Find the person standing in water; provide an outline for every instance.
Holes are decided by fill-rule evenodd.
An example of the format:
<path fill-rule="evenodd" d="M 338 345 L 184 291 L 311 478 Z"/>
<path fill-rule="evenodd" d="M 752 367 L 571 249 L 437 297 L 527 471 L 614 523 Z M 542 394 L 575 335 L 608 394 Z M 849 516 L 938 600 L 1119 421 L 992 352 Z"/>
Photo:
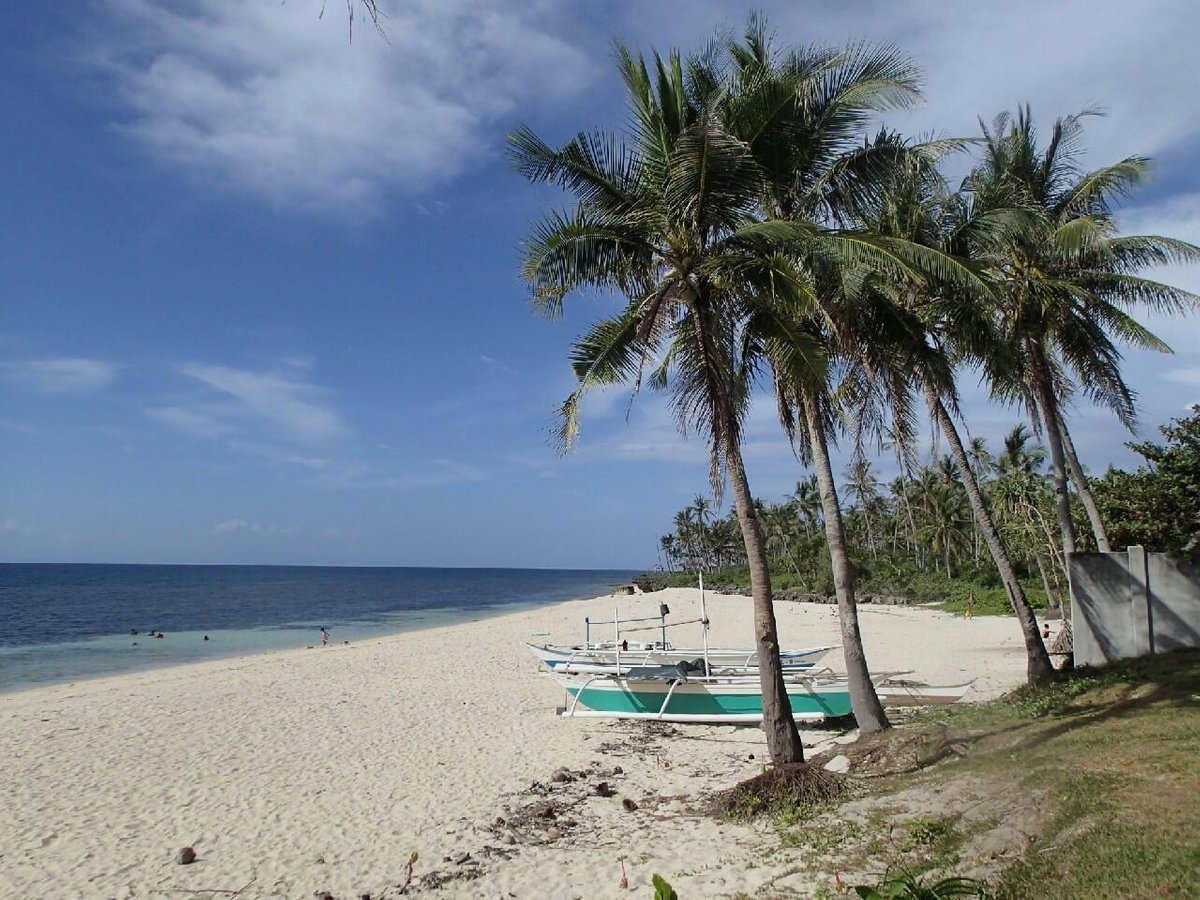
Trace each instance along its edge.
<path fill-rule="evenodd" d="M 322 646 L 326 646 L 328 643 L 330 635 L 326 627 L 321 627 L 321 642 Z"/>

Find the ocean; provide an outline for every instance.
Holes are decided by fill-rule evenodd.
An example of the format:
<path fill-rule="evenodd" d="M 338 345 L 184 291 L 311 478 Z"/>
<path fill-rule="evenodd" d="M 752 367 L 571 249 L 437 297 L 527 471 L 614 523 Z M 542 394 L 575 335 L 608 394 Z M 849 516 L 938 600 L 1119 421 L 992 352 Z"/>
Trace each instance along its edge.
<path fill-rule="evenodd" d="M 634 571 L 592 570 L 314 567 L 57 564 L 0 564 L 0 692 L 205 660 L 309 646 L 321 641 L 320 628 L 328 629 L 331 642 L 351 641 L 473 619 L 517 609 L 606 594 L 635 575 Z"/>

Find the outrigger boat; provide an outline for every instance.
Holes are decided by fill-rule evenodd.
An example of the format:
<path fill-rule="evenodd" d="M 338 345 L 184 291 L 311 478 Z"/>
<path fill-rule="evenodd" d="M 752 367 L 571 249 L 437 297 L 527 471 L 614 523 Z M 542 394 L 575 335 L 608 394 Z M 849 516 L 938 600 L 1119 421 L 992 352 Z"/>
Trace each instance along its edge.
<path fill-rule="evenodd" d="M 624 675 L 549 673 L 565 690 L 570 701 L 561 714 L 566 717 L 594 717 L 628 719 L 649 719 L 672 722 L 753 724 L 762 721 L 762 695 L 759 677 L 751 674 L 710 676 L 688 674 L 682 665 L 637 668 Z M 845 679 L 820 676 L 785 675 L 785 690 L 795 720 L 810 722 L 850 715 L 851 708 L 848 684 Z"/>
<path fill-rule="evenodd" d="M 622 619 L 616 611 L 611 621 L 612 639 L 592 640 L 592 625 L 608 627 L 608 622 L 594 622 L 585 617 L 585 638 L 581 644 L 561 645 L 526 643 L 527 647 L 549 671 L 595 674 L 626 674 L 633 668 L 673 665 L 703 660 L 705 674 L 754 674 L 759 670 L 757 650 L 714 648 L 708 646 L 708 620 L 706 612 L 703 573 L 699 573 L 700 617 L 668 623 L 669 606 L 660 602 L 658 615 Z M 834 647 L 824 646 L 779 652 L 784 673 L 808 672 Z M 702 625 L 703 646 L 694 648 L 676 648 L 667 639 L 667 629 L 695 623 Z M 648 631 L 660 631 L 656 640 L 630 639 L 629 635 Z"/>
<path fill-rule="evenodd" d="M 547 673 L 565 689 L 570 703 L 560 713 L 565 717 L 594 717 L 704 723 L 759 723 L 762 718 L 762 696 L 760 679 L 755 673 L 704 675 L 702 666 L 684 662 L 673 666 L 665 665 L 633 668 L 623 675 L 573 673 L 554 671 Z M 784 674 L 784 685 L 795 721 L 815 722 L 852 714 L 848 681 L 827 669 L 805 674 Z M 933 686 L 902 679 L 903 673 L 887 673 L 872 678 L 878 696 L 885 706 L 910 706 L 948 704 L 961 700 L 971 685 Z"/>
<path fill-rule="evenodd" d="M 658 641 L 644 644 L 625 642 L 618 646 L 613 640 L 600 643 L 563 646 L 527 643 L 530 650 L 550 671 L 596 674 L 624 674 L 635 668 L 675 664 L 707 659 L 708 672 L 731 674 L 756 673 L 759 667 L 757 653 L 755 649 L 719 649 L 679 648 Z M 833 647 L 814 647 L 780 652 L 780 661 L 785 673 L 810 671 Z"/>
<path fill-rule="evenodd" d="M 703 580 L 700 574 L 700 618 L 667 624 L 668 606 L 660 603 L 659 615 L 623 620 L 614 612 L 612 640 L 591 641 L 591 619 L 585 619 L 585 642 L 571 646 L 526 644 L 568 694 L 568 705 L 560 711 L 565 717 L 596 717 L 706 723 L 757 723 L 762 721 L 762 691 L 756 650 L 710 649 Z M 848 679 L 815 665 L 832 647 L 818 647 L 780 652 L 786 695 L 795 720 L 813 722 L 852 714 Z M 871 676 L 878 695 L 885 705 L 905 706 L 956 702 L 969 690 L 970 684 L 937 687 L 904 680 L 905 672 Z M 697 649 L 674 648 L 666 639 L 666 628 L 693 623 L 702 624 L 703 646 Z M 662 629 L 658 641 L 631 641 L 623 634 Z M 649 626 L 636 624 L 656 620 L 659 624 Z"/>
<path fill-rule="evenodd" d="M 971 688 L 973 681 L 955 685 L 930 685 L 905 679 L 899 676 L 907 673 L 886 677 L 882 682 L 876 685 L 877 694 L 884 705 L 898 707 L 932 705 L 949 705 L 962 699 Z"/>

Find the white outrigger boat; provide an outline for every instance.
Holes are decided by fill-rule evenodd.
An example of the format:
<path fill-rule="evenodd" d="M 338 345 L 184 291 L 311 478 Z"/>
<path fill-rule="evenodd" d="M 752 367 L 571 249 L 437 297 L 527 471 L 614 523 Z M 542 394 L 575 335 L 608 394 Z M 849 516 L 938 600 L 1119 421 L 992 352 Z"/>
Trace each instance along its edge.
<path fill-rule="evenodd" d="M 625 674 L 634 668 L 664 666 L 702 661 L 707 674 L 757 674 L 759 667 L 757 649 L 709 648 L 707 640 L 708 628 L 702 572 L 699 577 L 700 599 L 700 618 L 667 623 L 666 617 L 671 611 L 665 603 L 659 603 L 659 615 L 622 619 L 615 612 L 612 622 L 612 639 L 592 641 L 592 626 L 609 623 L 594 623 L 585 617 L 585 638 L 582 643 L 566 645 L 525 643 L 531 652 L 550 671 L 592 674 Z M 780 662 L 786 674 L 810 671 L 834 647 L 822 646 L 780 652 Z M 667 639 L 667 628 L 694 623 L 702 624 L 704 646 L 692 648 L 675 647 Z M 657 640 L 631 640 L 625 635 L 647 631 L 661 631 Z M 647 622 L 656 622 L 656 625 L 641 625 Z"/>
<path fill-rule="evenodd" d="M 897 707 L 935 705 L 949 705 L 962 699 L 971 688 L 973 681 L 955 685 L 931 685 L 906 679 L 901 676 L 909 673 L 900 673 L 895 675 L 888 676 L 880 683 L 875 686 L 877 694 L 884 705 Z"/>
<path fill-rule="evenodd" d="M 591 641 L 591 619 L 585 619 L 587 630 L 583 644 L 565 646 L 526 644 L 568 696 L 568 704 L 559 712 L 566 717 L 595 717 L 705 723 L 757 723 L 762 721 L 762 691 L 756 650 L 710 649 L 702 574 L 700 578 L 700 618 L 667 624 L 668 607 L 661 603 L 658 616 L 622 620 L 614 613 L 612 640 Z M 826 668 L 816 668 L 816 664 L 832 647 L 816 647 L 780 653 L 785 689 L 794 719 L 808 723 L 852 714 L 848 680 Z M 971 685 L 932 686 L 904 680 L 905 671 L 871 676 L 878 695 L 885 705 L 908 706 L 957 702 Z M 693 623 L 702 624 L 703 646 L 697 649 L 675 648 L 666 640 L 666 628 Z M 661 629 L 661 639 L 647 642 L 631 641 L 621 634 Z M 657 626 L 636 625 L 657 619 Z"/>
<path fill-rule="evenodd" d="M 531 652 L 551 671 L 592 674 L 625 674 L 631 669 L 652 666 L 670 666 L 683 662 L 706 660 L 709 672 L 724 674 L 756 673 L 759 667 L 756 649 L 679 648 L 660 642 L 640 644 L 625 641 L 618 645 L 611 641 L 601 643 L 564 646 L 526 643 Z M 779 652 L 784 673 L 810 671 L 833 647 L 824 646 Z"/>

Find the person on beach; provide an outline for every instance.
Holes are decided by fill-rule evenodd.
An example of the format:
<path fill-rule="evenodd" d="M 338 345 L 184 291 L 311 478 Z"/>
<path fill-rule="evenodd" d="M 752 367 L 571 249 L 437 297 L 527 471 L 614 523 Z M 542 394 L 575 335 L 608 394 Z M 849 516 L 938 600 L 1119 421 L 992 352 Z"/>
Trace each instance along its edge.
<path fill-rule="evenodd" d="M 327 646 L 330 636 L 328 631 L 325 627 L 321 627 L 321 642 L 322 646 Z"/>
<path fill-rule="evenodd" d="M 1043 624 L 1042 637 L 1044 641 L 1050 638 L 1050 627 L 1048 622 Z"/>

